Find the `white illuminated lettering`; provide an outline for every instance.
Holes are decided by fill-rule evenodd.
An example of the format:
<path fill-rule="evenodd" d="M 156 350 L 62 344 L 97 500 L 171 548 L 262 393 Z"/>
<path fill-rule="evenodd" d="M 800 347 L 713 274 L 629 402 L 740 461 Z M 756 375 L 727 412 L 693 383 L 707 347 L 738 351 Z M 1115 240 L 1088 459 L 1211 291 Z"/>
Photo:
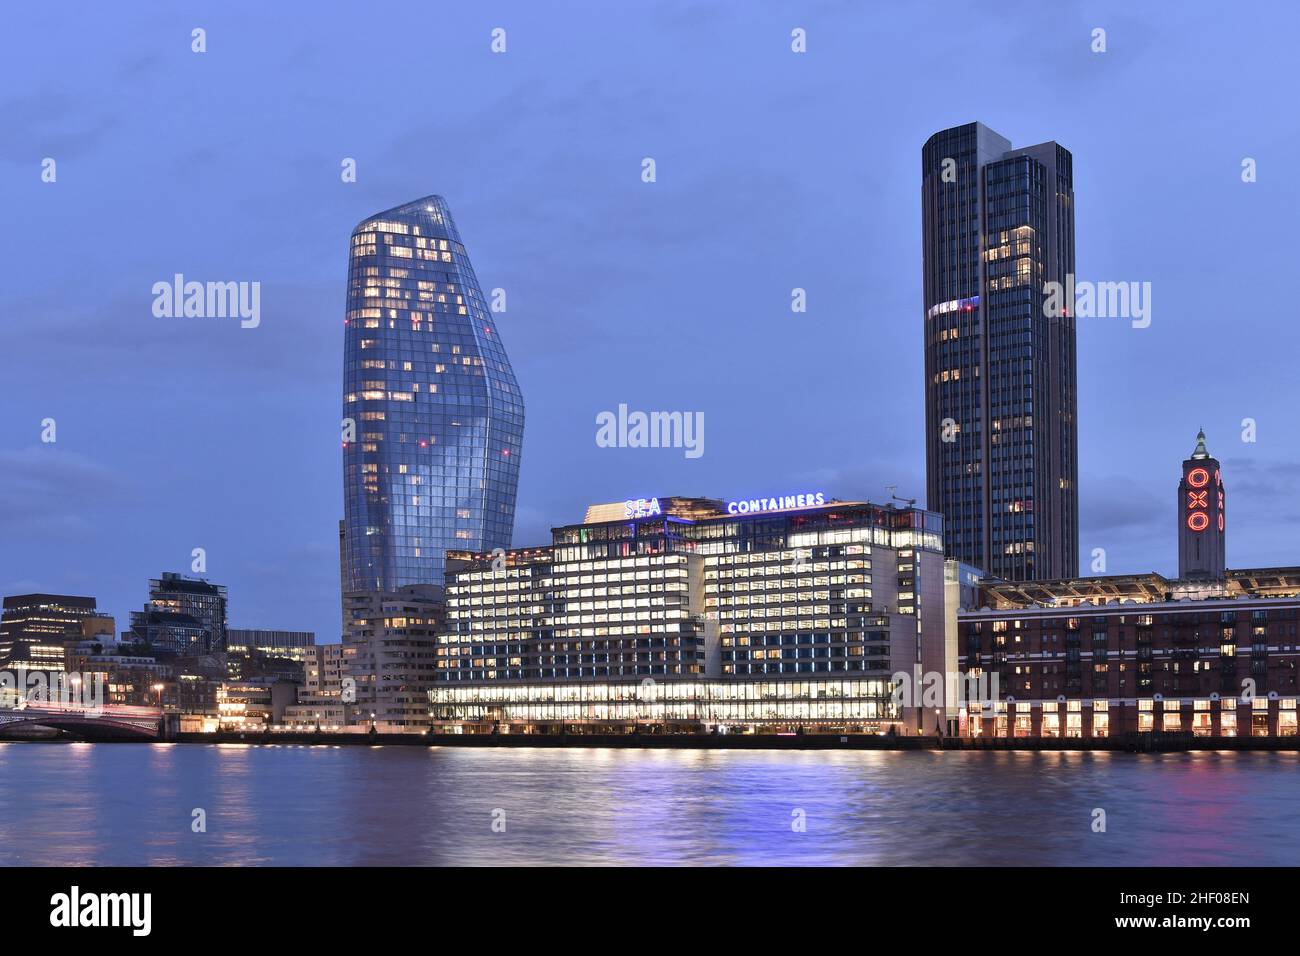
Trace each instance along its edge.
<path fill-rule="evenodd" d="M 727 503 L 727 514 L 742 515 L 760 512 L 824 506 L 826 500 L 823 492 L 804 493 L 765 498 L 732 501 Z"/>
<path fill-rule="evenodd" d="M 625 518 L 639 518 L 655 516 L 663 514 L 658 498 L 642 499 L 632 499 L 625 501 L 624 514 Z"/>

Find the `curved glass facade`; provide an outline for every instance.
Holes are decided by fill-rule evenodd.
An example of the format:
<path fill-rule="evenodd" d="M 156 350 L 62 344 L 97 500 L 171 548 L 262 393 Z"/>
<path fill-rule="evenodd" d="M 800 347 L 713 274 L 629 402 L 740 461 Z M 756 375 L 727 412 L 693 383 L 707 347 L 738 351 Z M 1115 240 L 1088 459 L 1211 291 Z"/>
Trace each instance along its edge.
<path fill-rule="evenodd" d="M 358 225 L 351 235 L 345 337 L 343 417 L 355 423 L 353 441 L 344 441 L 345 583 L 350 590 L 391 590 L 411 584 L 442 584 L 446 549 L 486 551 L 511 544 L 524 420 L 522 395 L 446 202 L 434 195 L 374 215 Z"/>

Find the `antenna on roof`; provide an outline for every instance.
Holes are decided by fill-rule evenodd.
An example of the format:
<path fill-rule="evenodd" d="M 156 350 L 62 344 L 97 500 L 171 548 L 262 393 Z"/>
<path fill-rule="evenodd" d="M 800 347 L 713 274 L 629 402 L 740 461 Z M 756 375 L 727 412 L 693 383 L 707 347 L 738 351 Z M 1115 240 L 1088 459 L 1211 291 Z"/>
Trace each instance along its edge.
<path fill-rule="evenodd" d="M 886 486 L 886 490 L 890 492 L 891 501 L 896 501 L 903 502 L 910 507 L 915 507 L 917 499 L 913 498 L 905 498 L 901 497 L 896 494 L 897 489 L 897 485 Z"/>

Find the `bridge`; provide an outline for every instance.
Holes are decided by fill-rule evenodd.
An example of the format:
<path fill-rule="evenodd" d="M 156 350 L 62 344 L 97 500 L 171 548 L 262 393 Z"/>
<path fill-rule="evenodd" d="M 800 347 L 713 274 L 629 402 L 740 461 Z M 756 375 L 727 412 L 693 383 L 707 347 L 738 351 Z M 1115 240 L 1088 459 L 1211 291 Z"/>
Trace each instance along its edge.
<path fill-rule="evenodd" d="M 61 730 L 87 740 L 156 740 L 160 738 L 161 710 L 157 708 L 117 705 L 106 705 L 98 707 L 56 702 L 25 701 L 12 708 L 0 708 L 0 736 L 4 736 L 6 731 L 30 727 L 43 727 Z"/>

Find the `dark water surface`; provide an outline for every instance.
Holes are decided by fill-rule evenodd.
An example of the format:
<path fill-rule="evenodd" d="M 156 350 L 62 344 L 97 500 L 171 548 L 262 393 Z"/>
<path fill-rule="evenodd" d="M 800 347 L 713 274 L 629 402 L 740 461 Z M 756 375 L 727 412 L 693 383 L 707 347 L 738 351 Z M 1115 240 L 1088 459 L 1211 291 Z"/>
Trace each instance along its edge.
<path fill-rule="evenodd" d="M 1290 753 L 1202 753 L 1158 755 L 1043 753 L 458 749 L 454 748 L 0 743 L 0 865 L 278 864 L 282 865 L 589 864 L 1295 865 L 1300 862 L 1300 756 Z M 1093 808 L 1106 810 L 1106 833 L 1092 832 Z M 206 811 L 206 833 L 190 829 L 195 808 Z M 492 832 L 495 811 L 504 811 L 505 832 Z"/>

